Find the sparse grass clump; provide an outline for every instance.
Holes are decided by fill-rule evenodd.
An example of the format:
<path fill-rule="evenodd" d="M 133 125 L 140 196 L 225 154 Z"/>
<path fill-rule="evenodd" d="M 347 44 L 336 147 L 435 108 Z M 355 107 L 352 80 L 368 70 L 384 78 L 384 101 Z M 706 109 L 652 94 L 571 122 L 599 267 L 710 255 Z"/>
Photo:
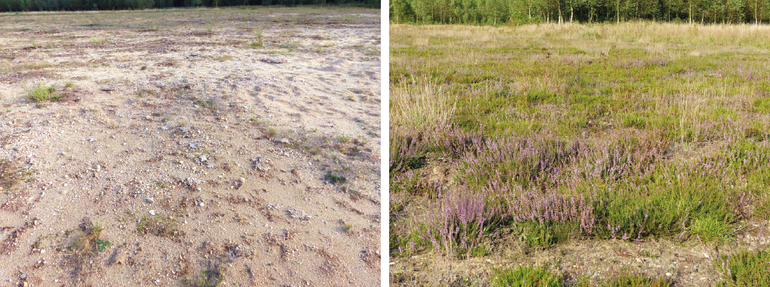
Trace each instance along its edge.
<path fill-rule="evenodd" d="M 410 85 L 404 83 L 395 85 L 391 85 L 390 108 L 390 127 L 395 128 L 395 127 L 412 130 L 427 132 L 448 126 L 455 112 L 454 100 L 452 95 L 439 85 L 428 81 L 417 81 Z"/>
<path fill-rule="evenodd" d="M 137 222 L 137 232 L 143 234 L 151 234 L 157 236 L 175 239 L 185 235 L 185 233 L 179 229 L 177 221 L 171 217 L 165 216 L 157 212 L 155 215 L 145 215 Z"/>
<path fill-rule="evenodd" d="M 255 37 L 254 41 L 250 43 L 250 47 L 253 48 L 262 48 L 263 46 L 263 33 L 261 29 L 254 29 L 253 31 L 255 35 Z"/>
<path fill-rule="evenodd" d="M 558 277 L 544 269 L 528 267 L 520 267 L 509 270 L 499 270 L 494 273 L 492 281 L 494 285 L 504 287 L 508 286 L 513 287 L 525 286 L 542 287 L 556 287 L 563 286 Z"/>
<path fill-rule="evenodd" d="M 221 267 L 215 267 L 200 272 L 200 274 L 194 278 L 188 275 L 182 281 L 182 286 L 189 287 L 213 287 L 218 286 L 223 281 L 223 277 Z"/>
<path fill-rule="evenodd" d="M 100 239 L 101 232 L 105 229 L 100 222 L 92 223 L 89 221 L 84 221 L 80 226 L 80 230 L 81 234 L 65 247 L 66 249 L 71 252 L 72 258 L 77 262 L 83 262 L 88 258 L 92 257 L 95 253 L 103 251 L 107 247 L 111 245 L 111 242 Z"/>
<path fill-rule="evenodd" d="M 28 92 L 28 98 L 38 103 L 45 102 L 52 100 L 56 100 L 61 98 L 64 96 L 60 95 L 54 94 L 56 92 L 56 88 L 52 86 L 47 86 L 40 84 Z"/>
<path fill-rule="evenodd" d="M 324 181 L 325 180 L 332 184 L 343 184 L 347 181 L 346 177 L 338 173 L 333 171 L 329 171 L 324 177 Z"/>

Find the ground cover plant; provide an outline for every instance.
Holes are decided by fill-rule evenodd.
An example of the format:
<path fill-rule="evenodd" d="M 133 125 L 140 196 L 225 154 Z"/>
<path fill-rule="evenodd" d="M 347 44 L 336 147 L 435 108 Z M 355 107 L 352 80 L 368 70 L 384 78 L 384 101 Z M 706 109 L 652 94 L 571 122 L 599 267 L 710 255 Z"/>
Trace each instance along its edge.
<path fill-rule="evenodd" d="M 708 26 L 641 22 L 606 25 L 538 25 L 507 27 L 391 25 L 390 174 L 391 196 L 390 216 L 391 284 L 448 284 L 454 282 L 496 284 L 504 277 L 519 278 L 535 271 L 512 271 L 516 265 L 537 266 L 570 284 L 595 284 L 611 286 L 686 286 L 767 282 L 767 275 L 739 275 L 720 266 L 720 256 L 767 248 L 769 169 L 765 168 L 770 161 L 770 114 L 765 110 L 770 93 L 768 63 L 763 55 L 768 51 L 768 27 L 725 25 Z M 761 259 L 730 260 L 736 269 L 747 270 Z M 756 252 L 740 258 L 762 258 Z M 490 270 L 501 270 L 500 276 L 491 276 Z M 438 258 L 441 263 L 429 263 L 428 258 Z"/>

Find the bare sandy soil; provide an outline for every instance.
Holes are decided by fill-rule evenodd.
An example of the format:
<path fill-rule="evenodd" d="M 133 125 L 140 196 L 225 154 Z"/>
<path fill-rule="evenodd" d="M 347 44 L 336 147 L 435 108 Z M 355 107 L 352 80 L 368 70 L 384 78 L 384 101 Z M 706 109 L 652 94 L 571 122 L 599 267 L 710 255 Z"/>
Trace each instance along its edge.
<path fill-rule="evenodd" d="M 146 11 L 0 14 L 0 267 L 1 286 L 380 286 L 380 92 L 380 10 L 354 9 L 259 9 L 205 9 Z M 38 85 L 55 88 L 53 100 L 36 102 L 27 96 Z"/>

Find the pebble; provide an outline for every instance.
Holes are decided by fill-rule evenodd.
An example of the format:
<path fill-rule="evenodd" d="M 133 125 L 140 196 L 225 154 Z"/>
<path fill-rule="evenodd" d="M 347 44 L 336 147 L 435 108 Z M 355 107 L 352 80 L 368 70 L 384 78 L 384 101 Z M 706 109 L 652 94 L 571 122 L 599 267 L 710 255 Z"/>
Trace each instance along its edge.
<path fill-rule="evenodd" d="M 90 142 L 94 142 L 98 139 L 94 138 L 89 138 L 88 141 Z"/>
<path fill-rule="evenodd" d="M 126 258 L 127 257 L 125 253 L 123 252 L 119 252 L 116 256 L 114 260 L 111 264 L 125 264 Z"/>
<path fill-rule="evenodd" d="M 154 199 L 152 198 L 147 198 L 144 200 L 148 203 L 153 203 L 154 201 Z"/>
<path fill-rule="evenodd" d="M 243 184 L 244 182 L 245 184 L 245 178 L 241 177 L 240 177 L 238 181 L 238 182 Z"/>
<path fill-rule="evenodd" d="M 150 210 L 149 213 L 151 215 L 155 215 L 156 214 L 154 210 Z"/>
<path fill-rule="evenodd" d="M 200 205 L 198 206 L 203 207 L 204 205 L 204 203 L 202 202 L 198 204 Z"/>

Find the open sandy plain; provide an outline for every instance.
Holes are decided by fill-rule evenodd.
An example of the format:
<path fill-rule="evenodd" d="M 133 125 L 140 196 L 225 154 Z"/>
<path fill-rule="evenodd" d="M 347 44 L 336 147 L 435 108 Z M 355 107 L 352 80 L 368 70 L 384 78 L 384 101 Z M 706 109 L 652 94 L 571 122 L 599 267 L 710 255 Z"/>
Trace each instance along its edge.
<path fill-rule="evenodd" d="M 376 286 L 380 284 L 380 54 L 380 10 L 349 8 L 244 8 L 87 12 L 0 14 L 0 267 L 1 286 Z M 37 101 L 29 97 L 35 91 L 50 98 Z"/>

